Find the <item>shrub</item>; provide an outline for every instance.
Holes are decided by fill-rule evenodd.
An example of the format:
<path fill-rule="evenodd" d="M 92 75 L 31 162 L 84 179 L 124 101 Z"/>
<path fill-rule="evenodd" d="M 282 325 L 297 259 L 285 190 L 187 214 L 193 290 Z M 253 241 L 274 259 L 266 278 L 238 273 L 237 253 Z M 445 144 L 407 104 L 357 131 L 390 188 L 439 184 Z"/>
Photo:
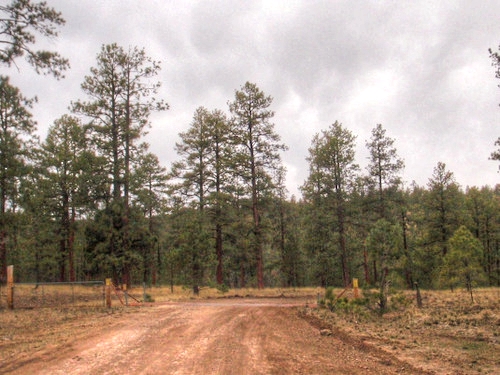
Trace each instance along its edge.
<path fill-rule="evenodd" d="M 403 310 L 410 306 L 413 302 L 412 299 L 403 293 L 398 293 L 394 295 L 393 295 L 390 300 L 390 304 L 389 309 L 396 310 Z"/>
<path fill-rule="evenodd" d="M 228 292 L 229 291 L 229 287 L 225 284 L 218 284 L 217 283 L 216 288 L 220 293 L 224 294 Z"/>

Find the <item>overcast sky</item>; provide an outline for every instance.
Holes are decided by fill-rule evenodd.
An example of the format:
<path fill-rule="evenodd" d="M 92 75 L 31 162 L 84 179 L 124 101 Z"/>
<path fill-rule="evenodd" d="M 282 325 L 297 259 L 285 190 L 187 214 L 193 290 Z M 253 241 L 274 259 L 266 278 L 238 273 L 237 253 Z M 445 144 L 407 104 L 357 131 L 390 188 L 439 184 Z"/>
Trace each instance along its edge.
<path fill-rule="evenodd" d="M 496 0 L 431 1 L 394 1 L 235 0 L 229 1 L 105 0 L 47 0 L 48 5 L 61 12 L 66 21 L 58 39 L 47 43 L 40 37 L 38 45 L 58 51 L 70 60 L 71 69 L 61 81 L 35 74 L 29 67 L 19 64 L 20 70 L 1 68 L 0 73 L 11 75 L 11 81 L 28 97 L 36 95 L 40 99 L 33 110 L 42 138 L 55 119 L 68 112 L 69 102 L 86 98 L 80 87 L 103 44 L 116 43 L 126 48 L 136 46 L 144 48 L 149 56 L 161 62 L 161 96 L 172 106 L 169 111 L 152 117 L 152 127 L 146 140 L 167 169 L 178 157 L 173 149 L 179 133 L 189 128 L 195 109 L 200 106 L 227 111 L 227 102 L 233 100 L 235 92 L 248 80 L 275 99 L 273 103 L 275 129 L 289 149 L 282 157 L 288 171 L 287 186 L 291 194 L 299 195 L 299 189 L 308 175 L 307 156 L 312 137 L 337 120 L 357 136 L 357 162 L 365 169 L 367 162 L 366 142 L 376 124 L 381 123 L 405 162 L 404 182 L 426 185 L 438 162 L 444 162 L 462 187 L 499 184 L 498 162 L 487 160 L 500 133 L 500 91 L 487 48 L 497 50 L 500 43 L 500 2 Z"/>

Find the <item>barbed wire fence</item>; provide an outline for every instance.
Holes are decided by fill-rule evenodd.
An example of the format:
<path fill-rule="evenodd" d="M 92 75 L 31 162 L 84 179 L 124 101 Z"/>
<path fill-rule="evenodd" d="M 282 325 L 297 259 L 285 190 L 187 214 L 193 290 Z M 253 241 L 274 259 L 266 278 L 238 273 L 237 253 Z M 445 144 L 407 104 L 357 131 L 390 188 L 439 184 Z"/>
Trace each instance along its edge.
<path fill-rule="evenodd" d="M 13 287 L 13 308 L 18 309 L 30 309 L 46 307 L 56 308 L 57 307 L 105 307 L 105 285 L 103 281 L 76 281 L 74 282 L 51 282 L 29 283 L 15 283 Z M 8 303 L 4 305 L 4 301 L 8 300 L 7 295 L 9 291 L 9 287 L 0 287 L 0 308 L 8 307 Z"/>

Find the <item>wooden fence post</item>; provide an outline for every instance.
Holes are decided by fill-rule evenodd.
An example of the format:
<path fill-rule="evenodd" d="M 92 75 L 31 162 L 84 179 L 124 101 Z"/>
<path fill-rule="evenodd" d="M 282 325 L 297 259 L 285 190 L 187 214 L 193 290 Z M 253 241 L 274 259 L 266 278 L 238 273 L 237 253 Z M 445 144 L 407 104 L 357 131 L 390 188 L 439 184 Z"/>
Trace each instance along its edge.
<path fill-rule="evenodd" d="M 9 309 L 14 309 L 14 266 L 10 264 L 7 268 L 7 304 Z"/>
<path fill-rule="evenodd" d="M 105 295 L 106 303 L 106 307 L 111 308 L 111 279 L 109 278 L 106 279 Z"/>
<path fill-rule="evenodd" d="M 358 280 L 357 278 L 353 278 L 353 291 L 354 297 L 355 299 L 359 298 L 359 293 Z"/>

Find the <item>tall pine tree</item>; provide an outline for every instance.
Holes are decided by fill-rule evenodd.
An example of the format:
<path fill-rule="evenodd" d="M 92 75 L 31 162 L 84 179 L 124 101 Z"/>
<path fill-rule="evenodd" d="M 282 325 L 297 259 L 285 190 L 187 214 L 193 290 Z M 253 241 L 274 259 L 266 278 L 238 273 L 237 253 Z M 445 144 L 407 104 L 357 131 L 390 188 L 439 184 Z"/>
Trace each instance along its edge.
<path fill-rule="evenodd" d="M 341 280 L 345 286 L 350 285 L 350 254 L 347 242 L 348 207 L 349 203 L 348 196 L 356 179 L 359 167 L 355 162 L 355 136 L 338 122 L 336 122 L 327 129 L 316 135 L 313 139 L 308 160 L 310 164 L 310 173 L 308 179 L 303 187 L 305 198 L 310 201 L 317 202 L 322 208 L 324 222 L 315 225 L 324 226 L 327 231 L 332 228 L 334 233 L 330 234 L 327 238 L 320 239 L 324 246 L 334 239 L 337 244 L 336 256 L 339 256 L 342 275 Z"/>
<path fill-rule="evenodd" d="M 281 159 L 280 152 L 286 150 L 286 146 L 280 142 L 280 138 L 274 129 L 274 125 L 271 121 L 275 113 L 270 109 L 273 99 L 258 88 L 256 84 L 248 82 L 236 92 L 234 101 L 229 103 L 229 107 L 232 117 L 232 131 L 235 150 L 234 158 L 237 173 L 242 183 L 246 187 L 251 204 L 253 224 L 253 248 L 256 266 L 257 284 L 259 289 L 264 287 L 264 263 L 263 256 L 264 236 L 261 217 L 263 209 L 262 198 L 265 192 L 274 189 L 273 172 L 281 168 Z"/>
<path fill-rule="evenodd" d="M 130 240 L 130 202 L 131 172 L 134 161 L 139 163 L 139 158 L 134 158 L 144 146 L 140 141 L 149 125 L 149 118 L 152 111 L 163 111 L 169 107 L 163 100 L 156 100 L 155 96 L 160 86 L 154 79 L 160 71 L 159 63 L 148 57 L 143 49 L 133 48 L 126 50 L 116 44 L 104 45 L 97 57 L 97 67 L 91 68 L 91 74 L 85 77 L 82 88 L 90 100 L 73 103 L 73 111 L 90 119 L 90 128 L 92 132 L 92 142 L 98 147 L 98 153 L 104 157 L 107 162 L 107 174 L 111 193 L 105 200 L 105 210 L 110 217 L 107 221 L 111 226 L 107 228 L 109 236 L 104 236 L 115 280 L 130 284 L 130 271 L 134 264 Z"/>
<path fill-rule="evenodd" d="M 36 129 L 36 123 L 32 120 L 32 115 L 29 111 L 36 99 L 29 99 L 23 96 L 19 89 L 10 84 L 8 77 L 0 76 L 0 280 L 5 280 L 7 271 L 9 232 L 12 228 L 14 215 L 19 204 L 19 189 L 21 181 L 29 173 L 28 164 L 32 138 Z"/>

